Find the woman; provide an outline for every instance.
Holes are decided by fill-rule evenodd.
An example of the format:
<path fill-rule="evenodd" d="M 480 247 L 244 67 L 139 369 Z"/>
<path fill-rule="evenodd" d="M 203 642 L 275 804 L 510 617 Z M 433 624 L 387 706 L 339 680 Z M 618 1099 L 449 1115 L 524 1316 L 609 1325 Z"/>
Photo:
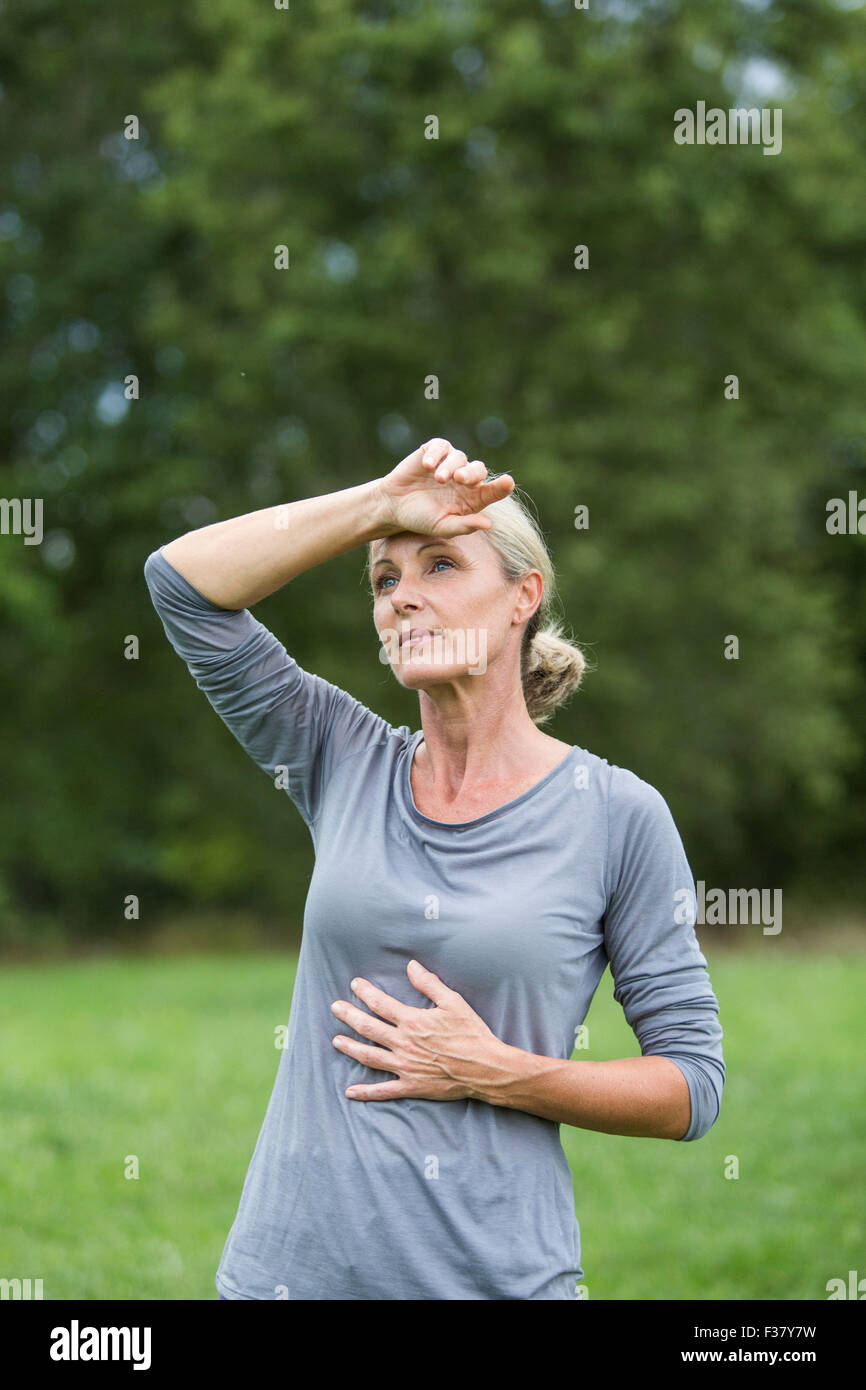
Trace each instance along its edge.
<path fill-rule="evenodd" d="M 221 717 L 251 757 L 291 798 L 311 832 L 315 853 L 285 1050 L 215 1281 L 224 1299 L 574 1299 L 583 1275 L 570 1169 L 559 1141 L 560 1123 L 617 1134 L 695 1140 L 716 1122 L 725 1075 L 717 1004 L 691 922 L 680 906 L 695 887 L 679 835 L 662 795 L 635 775 L 538 727 L 580 682 L 584 659 L 549 620 L 554 574 L 541 536 L 506 475 L 491 479 L 484 465 L 436 438 L 371 483 L 218 522 L 182 536 L 148 556 L 144 575 L 170 640 Z M 303 571 L 366 542 L 376 629 L 398 682 L 418 692 L 421 731 L 392 727 L 345 691 L 302 669 L 248 609 Z M 611 1061 L 570 1060 L 576 1037 L 608 960 L 622 1007 L 644 1055 Z"/>

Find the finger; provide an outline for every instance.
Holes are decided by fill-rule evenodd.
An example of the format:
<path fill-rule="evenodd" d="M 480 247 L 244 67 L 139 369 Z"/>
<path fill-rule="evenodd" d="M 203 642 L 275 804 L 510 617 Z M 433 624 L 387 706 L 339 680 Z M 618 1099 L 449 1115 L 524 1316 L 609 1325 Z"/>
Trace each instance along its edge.
<path fill-rule="evenodd" d="M 386 1071 L 393 1073 L 397 1072 L 399 1064 L 395 1061 L 395 1054 L 386 1048 L 369 1045 L 343 1035 L 337 1035 L 332 1041 L 333 1046 L 339 1051 L 357 1061 L 368 1068 Z"/>
<path fill-rule="evenodd" d="M 466 454 L 462 451 L 452 449 L 437 467 L 434 472 L 434 476 L 437 481 L 444 482 L 451 478 L 456 468 L 463 466 L 468 462 Z"/>
<path fill-rule="evenodd" d="M 478 485 L 477 490 L 481 507 L 486 507 L 495 501 L 500 500 L 509 495 L 514 489 L 516 485 L 514 479 L 508 474 L 504 474 L 499 477 Z"/>
<path fill-rule="evenodd" d="M 439 1005 L 443 1005 L 452 1001 L 459 996 L 442 982 L 440 978 L 431 971 L 425 968 L 416 960 L 410 960 L 407 966 L 407 972 L 412 986 Z"/>
<path fill-rule="evenodd" d="M 473 485 L 486 479 L 488 470 L 485 464 L 479 460 L 475 460 L 455 469 L 453 475 L 453 481 L 466 485 Z"/>
<path fill-rule="evenodd" d="M 345 1093 L 348 1098 L 362 1101 L 389 1100 L 403 1097 L 409 1094 L 404 1085 L 398 1081 L 365 1085 L 354 1085 L 348 1088 Z"/>
<path fill-rule="evenodd" d="M 396 1030 L 395 1025 L 383 1022 L 346 1001 L 340 1000 L 331 1005 L 331 1011 L 345 1024 L 364 1036 L 389 1047 L 389 1036 L 393 1036 Z"/>
<path fill-rule="evenodd" d="M 378 1014 L 392 1023 L 397 1023 L 404 1019 L 410 1012 L 409 1007 L 402 1004 L 391 996 L 371 984 L 365 979 L 358 977 L 352 981 L 350 987 L 353 993 Z"/>
<path fill-rule="evenodd" d="M 450 442 L 442 438 L 435 437 L 422 446 L 420 453 L 422 465 L 432 468 L 436 467 L 451 449 Z"/>
<path fill-rule="evenodd" d="M 486 531 L 491 529 L 493 524 L 491 519 L 483 515 L 467 515 L 463 516 L 449 515 L 437 523 L 435 534 L 444 539 L 450 539 L 478 531 Z"/>
<path fill-rule="evenodd" d="M 484 509 L 493 503 L 507 497 L 514 489 L 516 485 L 513 479 L 508 473 L 487 482 L 479 482 L 471 486 L 472 490 L 465 495 L 466 504 L 478 508 L 474 514 L 447 514 L 437 522 L 435 534 L 447 539 L 473 532 L 492 529 L 493 519 L 484 515 Z"/>

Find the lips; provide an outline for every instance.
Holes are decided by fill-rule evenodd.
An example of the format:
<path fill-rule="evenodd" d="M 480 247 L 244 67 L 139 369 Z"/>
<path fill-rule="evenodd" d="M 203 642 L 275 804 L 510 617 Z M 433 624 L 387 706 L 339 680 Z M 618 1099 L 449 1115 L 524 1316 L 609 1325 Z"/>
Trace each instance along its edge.
<path fill-rule="evenodd" d="M 412 628 L 401 640 L 400 645 L 402 646 L 417 638 L 421 638 L 427 636 L 431 637 L 437 634 L 433 630 L 416 628 Z"/>

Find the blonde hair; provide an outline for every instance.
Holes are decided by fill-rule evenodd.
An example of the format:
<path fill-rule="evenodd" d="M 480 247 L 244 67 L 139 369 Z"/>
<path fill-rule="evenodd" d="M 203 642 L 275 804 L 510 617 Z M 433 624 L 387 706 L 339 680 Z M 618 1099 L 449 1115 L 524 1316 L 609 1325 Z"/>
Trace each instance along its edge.
<path fill-rule="evenodd" d="M 555 710 L 578 689 L 587 666 L 586 657 L 578 645 L 566 636 L 563 624 L 554 616 L 558 601 L 553 563 L 538 522 L 516 487 L 511 494 L 483 509 L 493 524 L 484 534 L 498 555 L 506 582 L 516 583 L 530 570 L 539 570 L 543 580 L 543 596 L 540 604 L 526 625 L 521 652 L 521 677 L 524 697 L 529 715 L 537 725 L 547 722 Z"/>
<path fill-rule="evenodd" d="M 521 682 L 528 713 L 537 726 L 547 722 L 558 707 L 578 689 L 587 666 L 586 657 L 578 645 L 567 637 L 562 623 L 553 615 L 558 602 L 553 564 L 539 524 L 516 487 L 511 494 L 482 510 L 492 523 L 490 529 L 481 532 L 497 553 L 505 582 L 515 584 L 531 570 L 539 570 L 543 580 L 543 594 L 540 604 L 526 624 L 521 647 Z M 369 577 L 372 549 L 372 542 L 368 543 L 366 571 Z M 487 482 L 500 475 L 488 474 Z"/>

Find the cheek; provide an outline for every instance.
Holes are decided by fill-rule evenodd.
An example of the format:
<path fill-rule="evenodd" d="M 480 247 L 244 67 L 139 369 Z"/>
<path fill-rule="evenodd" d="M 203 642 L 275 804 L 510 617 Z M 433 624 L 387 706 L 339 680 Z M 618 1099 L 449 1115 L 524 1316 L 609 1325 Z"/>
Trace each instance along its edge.
<path fill-rule="evenodd" d="M 455 614 L 455 624 L 475 633 L 480 640 L 485 641 L 489 649 L 498 649 L 506 638 L 508 629 L 506 619 L 499 604 L 493 602 L 485 603 L 481 601 L 466 605 L 461 605 L 459 618 Z"/>
<path fill-rule="evenodd" d="M 393 608 L 390 611 L 387 605 L 380 596 L 374 601 L 372 611 L 372 616 L 374 628 L 377 632 L 392 625 L 394 620 Z"/>

